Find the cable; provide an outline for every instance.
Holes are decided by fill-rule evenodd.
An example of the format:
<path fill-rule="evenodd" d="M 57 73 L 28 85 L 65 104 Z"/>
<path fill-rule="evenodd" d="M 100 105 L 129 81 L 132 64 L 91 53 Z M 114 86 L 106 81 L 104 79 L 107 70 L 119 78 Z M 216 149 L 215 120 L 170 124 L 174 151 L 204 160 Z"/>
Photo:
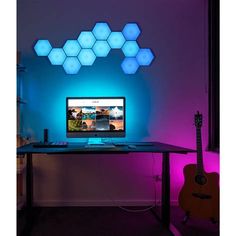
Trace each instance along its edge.
<path fill-rule="evenodd" d="M 120 206 L 118 206 L 119 208 L 128 212 L 136 213 L 141 212 L 149 211 L 151 209 L 156 207 L 157 205 L 157 196 L 156 185 L 156 181 L 154 178 L 154 192 L 155 202 L 154 202 L 155 204 L 149 207 L 142 209 L 134 210 L 130 209 Z M 152 176 L 154 176 L 154 170 L 156 163 L 154 153 L 152 153 L 152 160 L 153 158 L 152 165 Z"/>
<path fill-rule="evenodd" d="M 156 207 L 157 205 L 157 200 L 156 185 L 156 181 L 153 177 L 154 185 L 155 200 L 155 204 L 145 208 L 141 209 L 129 209 L 125 207 L 118 205 L 117 203 L 110 195 L 106 190 L 106 192 L 108 199 L 112 201 L 116 207 L 117 207 L 127 212 L 132 213 L 139 213 L 149 211 L 151 209 Z M 155 176 L 153 175 L 154 173 L 155 158 L 152 152 L 153 161 L 152 164 L 152 176 Z M 102 178 L 104 178 L 104 171 L 101 171 L 101 162 L 99 162 L 98 165 Z"/>
<path fill-rule="evenodd" d="M 156 183 L 156 179 L 154 179 L 154 195 L 155 199 L 154 197 L 155 201 L 155 206 L 157 206 L 157 194 L 156 187 L 157 189 Z M 154 176 L 154 169 L 156 165 L 154 153 L 152 151 L 152 157 L 153 161 L 152 168 L 152 176 Z"/>

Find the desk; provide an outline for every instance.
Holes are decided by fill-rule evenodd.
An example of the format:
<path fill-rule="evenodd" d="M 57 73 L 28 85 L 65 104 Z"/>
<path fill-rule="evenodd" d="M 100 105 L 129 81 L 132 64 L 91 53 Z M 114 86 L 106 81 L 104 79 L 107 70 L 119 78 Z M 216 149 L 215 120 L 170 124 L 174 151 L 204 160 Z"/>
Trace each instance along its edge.
<path fill-rule="evenodd" d="M 151 153 L 162 153 L 162 189 L 161 212 L 161 219 L 163 226 L 169 229 L 175 235 L 180 235 L 173 226 L 170 222 L 170 166 L 169 161 L 170 153 L 175 153 L 186 154 L 190 152 L 197 152 L 194 150 L 185 148 L 157 142 L 147 143 L 143 142 L 137 143 L 132 142 L 132 143 L 127 142 L 117 144 L 115 148 L 111 149 L 93 148 L 85 148 L 85 143 L 69 143 L 67 147 L 53 148 L 52 147 L 48 148 L 37 148 L 33 147 L 33 144 L 28 144 L 21 147 L 17 148 L 17 154 L 26 154 L 27 161 L 26 166 L 26 206 L 29 211 L 32 209 L 33 203 L 33 164 L 32 160 L 33 154 L 39 153 L 46 154 L 121 154 L 138 152 Z M 127 147 L 132 144 L 132 145 L 137 145 L 135 149 Z"/>

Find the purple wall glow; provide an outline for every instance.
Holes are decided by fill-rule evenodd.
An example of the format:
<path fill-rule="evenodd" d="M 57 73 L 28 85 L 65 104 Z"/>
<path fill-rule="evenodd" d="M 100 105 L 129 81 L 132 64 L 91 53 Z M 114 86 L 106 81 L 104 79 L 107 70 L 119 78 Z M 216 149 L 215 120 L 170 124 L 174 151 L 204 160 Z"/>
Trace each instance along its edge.
<path fill-rule="evenodd" d="M 51 76 L 57 76 L 59 81 L 65 80 L 67 84 L 65 88 L 69 91 L 69 87 L 76 83 L 81 86 L 86 85 L 86 72 L 82 73 L 80 78 L 63 78 L 65 73 L 57 68 L 53 69 L 48 62 L 42 63 L 43 68 L 35 64 L 36 56 L 33 50 L 34 42 L 41 37 L 53 42 L 53 47 L 61 47 L 68 38 L 74 39 L 78 37 L 79 31 L 91 29 L 97 21 L 107 21 L 113 30 L 121 30 L 127 22 L 138 22 L 142 29 L 142 33 L 138 41 L 141 47 L 149 47 L 154 51 L 156 58 L 151 67 L 146 68 L 140 72 L 139 77 L 130 78 L 134 89 L 140 89 L 144 84 L 150 104 L 150 110 L 146 129 L 148 133 L 141 139 L 159 141 L 191 148 L 195 148 L 195 137 L 194 114 L 198 109 L 203 115 L 202 139 L 204 151 L 207 145 L 208 135 L 208 88 L 207 7 L 207 0 L 148 0 L 144 1 L 128 0 L 118 0 L 83 1 L 73 0 L 63 1 L 49 0 L 34 1 L 26 0 L 18 0 L 18 49 L 22 54 L 22 62 L 28 71 L 24 76 L 25 99 L 29 101 L 26 110 L 29 120 L 25 125 L 28 130 L 33 129 L 31 122 L 34 118 L 34 113 L 44 120 L 40 112 L 30 108 L 31 93 L 44 97 L 44 88 L 49 82 Z M 78 203 L 84 199 L 91 199 L 90 204 L 106 199 L 103 191 L 99 184 L 110 189 L 110 194 L 122 202 L 147 202 L 153 200 L 153 185 L 152 180 L 145 177 L 160 172 L 161 159 L 157 158 L 155 167 L 149 153 L 133 159 L 121 157 L 86 158 L 65 160 L 65 158 L 35 159 L 35 181 L 37 182 L 35 192 L 36 200 L 41 204 L 53 204 L 74 201 Z M 172 201 L 176 200 L 183 181 L 182 169 L 186 164 L 195 162 L 196 158 L 194 154 L 186 155 L 172 155 L 171 164 L 171 181 Z M 205 171 L 219 171 L 219 154 L 204 152 Z M 80 187 L 67 189 L 68 193 L 58 189 L 53 191 L 58 183 L 62 186 L 67 186 L 68 182 Z M 100 173 L 96 166 L 101 164 L 109 178 L 94 176 Z M 65 168 L 69 175 L 61 174 L 61 170 Z M 51 131 L 52 135 L 56 137 L 59 131 Z M 33 92 L 28 88 L 35 83 Z M 80 169 L 80 173 L 76 172 L 75 165 Z M 93 191 L 89 191 L 87 186 L 92 186 Z M 43 130 L 44 122 L 38 126 Z M 40 135 L 32 131 L 35 136 Z M 120 189 L 117 185 L 123 185 Z M 124 182 L 125 178 L 130 180 Z M 80 193 L 78 189 L 85 192 Z"/>

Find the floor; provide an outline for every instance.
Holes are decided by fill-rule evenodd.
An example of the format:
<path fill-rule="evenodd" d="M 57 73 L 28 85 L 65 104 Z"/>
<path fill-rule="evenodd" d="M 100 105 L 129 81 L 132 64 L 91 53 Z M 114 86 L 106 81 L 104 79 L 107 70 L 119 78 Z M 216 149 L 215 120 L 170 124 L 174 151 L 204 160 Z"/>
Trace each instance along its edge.
<path fill-rule="evenodd" d="M 116 207 L 43 207 L 38 208 L 34 208 L 33 217 L 31 217 L 33 225 L 28 233 L 22 230 L 25 224 L 25 215 L 24 211 L 19 211 L 17 215 L 17 235 L 20 236 L 64 236 L 121 236 L 155 236 L 160 235 L 167 236 L 171 235 L 167 230 L 163 228 L 151 211 L 139 212 L 128 212 Z M 181 223 L 184 213 L 177 207 L 172 207 L 172 221 L 175 222 L 175 227 L 180 231 L 183 236 L 218 236 L 219 234 L 218 224 L 213 224 L 207 221 L 192 219 L 191 218 L 185 226 Z M 143 209 L 139 207 L 134 209 Z M 128 209 L 135 210 L 130 208 Z"/>

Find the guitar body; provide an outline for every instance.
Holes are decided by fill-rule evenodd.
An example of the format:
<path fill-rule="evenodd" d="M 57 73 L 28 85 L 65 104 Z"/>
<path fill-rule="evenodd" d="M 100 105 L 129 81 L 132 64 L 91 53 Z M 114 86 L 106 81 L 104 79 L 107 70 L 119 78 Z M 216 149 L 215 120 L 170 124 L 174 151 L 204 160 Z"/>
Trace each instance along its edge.
<path fill-rule="evenodd" d="M 219 177 L 218 173 L 207 173 L 204 171 L 201 175 L 197 175 L 197 165 L 193 164 L 189 164 L 184 167 L 184 177 L 185 181 L 179 195 L 179 204 L 184 211 L 190 216 L 201 218 L 206 218 L 214 220 L 219 220 Z"/>

